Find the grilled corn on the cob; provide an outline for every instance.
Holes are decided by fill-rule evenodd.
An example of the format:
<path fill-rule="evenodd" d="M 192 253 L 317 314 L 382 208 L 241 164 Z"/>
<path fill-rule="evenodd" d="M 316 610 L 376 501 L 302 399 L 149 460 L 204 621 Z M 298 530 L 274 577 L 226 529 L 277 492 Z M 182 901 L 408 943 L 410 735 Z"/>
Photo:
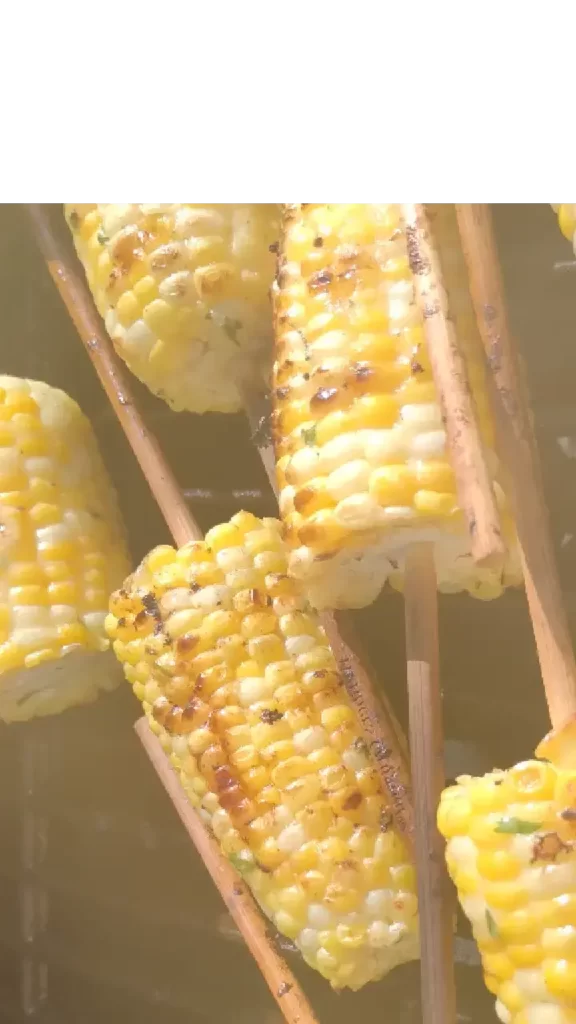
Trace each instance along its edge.
<path fill-rule="evenodd" d="M 468 534 L 457 504 L 455 478 L 446 453 L 446 436 L 426 348 L 422 318 L 416 300 L 404 229 L 398 205 L 339 204 L 325 205 L 303 204 L 286 209 L 274 295 L 277 347 L 274 374 L 274 430 L 281 512 L 291 550 L 290 572 L 306 581 L 315 606 L 361 606 L 373 601 L 386 579 L 401 587 L 406 546 L 417 540 L 435 540 L 437 577 L 441 591 L 467 590 L 480 598 L 496 597 L 507 583 L 521 579 L 512 526 L 501 489 L 495 484 L 510 548 L 504 574 L 476 568 L 471 559 Z M 485 386 L 482 352 L 459 245 L 454 207 L 442 206 L 430 210 L 452 312 L 466 360 L 494 481 L 499 476 Z"/>
<path fill-rule="evenodd" d="M 463 777 L 443 794 L 438 814 L 438 827 L 447 840 L 447 862 L 463 908 L 469 919 L 482 956 L 486 985 L 497 996 L 496 1011 L 503 1024 L 573 1024 L 576 1020 L 576 726 L 573 721 L 559 735 L 551 734 L 540 745 L 535 756 L 547 759 L 524 762 L 507 771 L 494 771 L 481 778 Z"/>
<path fill-rule="evenodd" d="M 576 204 L 552 204 L 553 208 L 557 214 L 559 225 L 561 230 L 564 235 L 572 244 L 576 252 Z"/>
<path fill-rule="evenodd" d="M 116 499 L 99 454 L 90 425 L 72 398 L 43 383 L 0 376 L 0 718 L 10 722 L 58 712 L 71 705 L 85 702 L 119 682 L 114 659 L 105 653 L 109 646 L 104 627 L 110 589 L 119 584 L 129 567 Z"/>
<path fill-rule="evenodd" d="M 417 914 L 414 874 L 403 842 L 392 825 L 389 807 L 323 631 L 295 582 L 286 575 L 287 559 L 279 522 L 239 512 L 229 523 L 210 530 L 203 543 L 190 543 L 178 551 L 166 546 L 154 549 L 111 600 L 107 628 L 116 652 L 154 730 L 159 734 L 188 795 L 213 830 L 223 850 L 244 875 L 260 905 L 282 934 L 295 941 L 307 962 L 338 987 L 357 988 L 418 955 Z"/>
<path fill-rule="evenodd" d="M 102 204 L 66 207 L 66 215 L 97 306 L 118 353 L 138 378 L 175 410 L 234 412 L 243 405 L 239 388 L 245 375 L 265 370 L 271 337 L 271 317 L 269 293 L 274 271 L 273 251 L 277 239 L 278 209 L 272 205 Z"/>

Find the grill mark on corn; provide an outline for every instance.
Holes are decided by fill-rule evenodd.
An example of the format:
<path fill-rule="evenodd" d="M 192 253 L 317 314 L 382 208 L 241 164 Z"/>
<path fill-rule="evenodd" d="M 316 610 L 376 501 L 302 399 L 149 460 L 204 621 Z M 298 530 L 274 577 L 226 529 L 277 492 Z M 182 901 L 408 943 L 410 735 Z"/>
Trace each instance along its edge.
<path fill-rule="evenodd" d="M 385 973 L 393 964 L 417 956 L 414 885 L 404 849 L 396 832 L 385 838 L 380 826 L 390 808 L 359 732 L 358 720 L 314 616 L 286 571 L 286 555 L 280 541 L 280 524 L 243 513 L 209 533 L 206 544 L 169 555 L 165 548 L 151 554 L 131 580 L 128 604 L 140 611 L 139 576 L 163 580 L 153 588 L 169 642 L 168 647 L 148 643 L 135 633 L 132 642 L 150 650 L 150 660 L 133 667 L 134 649 L 124 667 L 138 697 L 147 704 L 150 724 L 158 731 L 192 802 L 208 816 L 225 854 L 240 865 L 244 876 L 280 932 L 300 944 L 306 958 L 337 986 L 357 987 Z M 370 887 L 391 889 L 404 932 L 387 937 L 391 923 L 376 906 L 364 909 Z M 179 658 L 178 642 L 189 635 L 169 639 L 185 623 L 189 607 L 193 634 L 202 638 L 201 653 Z M 202 564 L 200 599 L 187 601 L 189 574 L 198 562 Z M 304 941 L 309 931 L 332 936 L 321 941 L 342 951 L 335 955 L 320 945 L 317 952 L 308 950 Z M 222 616 L 232 644 L 223 645 L 219 626 L 210 627 L 214 615 Z M 346 919 L 356 906 L 362 925 L 358 936 Z M 229 597 L 209 589 L 225 579 Z M 388 865 L 402 865 L 397 884 L 390 875 Z M 136 631 L 135 615 L 125 626 Z M 366 858 L 368 877 L 364 880 L 362 858 Z M 240 615 L 239 622 L 226 620 L 225 615 Z M 191 569 L 185 568 L 187 550 L 192 560 Z M 399 898 L 408 887 L 407 903 Z M 340 944 L 350 933 L 351 945 Z"/>
<path fill-rule="evenodd" d="M 277 342 L 273 384 L 274 436 L 282 510 L 294 574 L 310 583 L 316 606 L 359 607 L 371 601 L 388 575 L 394 587 L 402 587 L 406 549 L 396 531 L 413 524 L 426 530 L 448 528 L 459 544 L 449 545 L 439 567 L 439 585 L 451 590 L 465 590 L 479 597 L 498 596 L 504 587 L 522 581 L 515 535 L 508 509 L 503 510 L 510 556 L 504 576 L 498 572 L 480 577 L 471 557 L 468 533 L 463 529 L 455 483 L 446 476 L 445 427 L 426 351 L 423 319 L 414 300 L 414 276 L 425 269 L 402 227 L 399 208 L 392 204 L 318 205 L 299 206 L 283 224 L 281 250 L 288 273 L 273 289 Z M 479 384 L 474 393 L 485 444 L 494 451 L 488 399 L 482 388 L 484 354 L 473 317 L 453 207 L 443 207 L 433 218 L 441 255 L 447 251 L 446 287 L 464 354 Z M 318 479 L 331 501 L 306 504 L 307 490 L 296 508 L 295 497 L 303 488 L 313 487 Z M 304 446 L 314 447 L 316 464 L 301 456 Z M 392 574 L 387 552 L 393 552 L 398 568 Z M 318 386 L 307 388 L 303 379 L 304 370 Z M 417 466 L 431 467 L 422 483 Z M 321 255 L 313 243 L 320 235 L 324 241 Z M 436 315 L 431 296 L 427 315 Z"/>

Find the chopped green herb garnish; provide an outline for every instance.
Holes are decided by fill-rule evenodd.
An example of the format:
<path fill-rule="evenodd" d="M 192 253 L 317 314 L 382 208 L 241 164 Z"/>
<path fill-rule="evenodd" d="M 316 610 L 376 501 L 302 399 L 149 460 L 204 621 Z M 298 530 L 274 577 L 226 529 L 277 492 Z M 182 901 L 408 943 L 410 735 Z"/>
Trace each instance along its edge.
<path fill-rule="evenodd" d="M 99 230 L 97 234 L 97 239 L 100 245 L 104 245 L 109 241 L 109 237 L 101 230 Z"/>
<path fill-rule="evenodd" d="M 543 827 L 541 823 L 537 823 L 524 820 L 514 817 L 503 817 L 497 824 L 494 831 L 498 833 L 513 834 L 520 834 L 529 835 L 538 831 Z"/>
<path fill-rule="evenodd" d="M 254 866 L 252 862 L 249 861 L 245 858 L 238 854 L 232 853 L 229 857 L 229 861 L 241 876 L 244 876 L 250 872 Z"/>
<path fill-rule="evenodd" d="M 490 935 L 493 939 L 497 939 L 499 937 L 499 933 L 497 925 L 495 920 L 489 909 L 486 909 L 485 914 L 486 922 L 488 930 Z"/>
<path fill-rule="evenodd" d="M 317 442 L 317 428 L 315 423 L 314 425 L 308 428 L 302 428 L 301 433 L 302 439 L 306 445 L 311 446 L 315 446 Z"/>

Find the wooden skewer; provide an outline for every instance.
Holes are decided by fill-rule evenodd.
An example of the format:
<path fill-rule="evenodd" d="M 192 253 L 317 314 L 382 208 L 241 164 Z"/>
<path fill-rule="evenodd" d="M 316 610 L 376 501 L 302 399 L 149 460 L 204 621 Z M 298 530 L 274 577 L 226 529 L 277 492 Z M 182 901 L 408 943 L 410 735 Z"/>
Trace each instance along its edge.
<path fill-rule="evenodd" d="M 576 666 L 554 553 L 525 379 L 520 358 L 509 327 L 498 255 L 489 207 L 484 204 L 459 204 L 456 209 L 464 256 L 468 267 L 470 286 L 478 323 L 493 380 L 499 441 L 510 485 L 510 493 L 521 549 L 526 591 L 552 725 L 559 729 L 576 711 Z"/>
<path fill-rule="evenodd" d="M 167 524 L 178 546 L 191 539 L 202 539 L 202 533 L 185 501 L 175 477 L 165 459 L 157 439 L 147 427 L 138 411 L 129 381 L 113 351 L 110 342 L 79 270 L 67 256 L 66 250 L 53 231 L 47 211 L 41 204 L 30 204 L 27 208 L 33 224 L 37 241 L 50 273 L 88 354 Z"/>
<path fill-rule="evenodd" d="M 456 1002 L 453 963 L 453 900 L 444 860 L 444 844 L 436 826 L 436 811 L 444 783 L 442 703 L 439 675 L 437 585 L 433 544 L 414 544 L 407 552 L 404 586 L 411 762 L 413 786 L 421 944 L 422 1011 L 424 1024 L 455 1024 Z M 423 318 L 428 351 L 445 423 L 449 448 L 457 482 L 459 503 L 470 531 L 472 555 L 478 565 L 500 567 L 505 553 L 500 522 L 464 363 L 450 317 L 440 267 L 424 207 L 420 204 L 405 204 L 402 209 L 406 230 L 410 264 L 414 277 L 416 296 Z"/>
<path fill-rule="evenodd" d="M 407 553 L 404 588 L 407 673 L 409 704 L 410 744 L 416 829 L 415 846 L 420 920 L 422 1011 L 424 1024 L 453 1024 L 456 1020 L 456 1002 L 453 966 L 453 899 L 444 862 L 444 843 L 436 826 L 436 811 L 444 784 L 444 762 L 441 694 L 439 676 L 437 586 L 433 544 L 413 544 Z"/>
<path fill-rule="evenodd" d="M 382 784 L 389 797 L 394 823 L 405 839 L 410 853 L 414 857 L 414 819 L 407 751 L 401 728 L 384 692 L 376 694 L 369 674 L 355 649 L 356 645 L 350 623 L 344 613 L 325 611 L 319 615 L 349 697 L 357 712 L 365 740 L 377 766 Z M 259 429 L 262 416 L 259 406 L 259 398 L 246 383 L 243 389 L 244 405 L 253 436 L 274 493 L 278 494 L 274 450 L 264 431 Z"/>
<path fill-rule="evenodd" d="M 52 229 L 46 212 L 39 204 L 29 207 L 39 245 L 55 283 L 94 365 L 150 487 L 178 547 L 192 539 L 201 540 L 204 535 L 189 509 L 156 439 L 146 427 L 140 414 L 124 373 L 84 284 Z M 286 1019 L 289 1024 L 318 1024 L 313 1011 L 295 977 L 268 939 L 263 919 L 251 899 L 241 878 L 208 834 L 195 810 L 190 806 L 164 754 L 144 719 L 136 724 L 136 732 L 188 832 Z"/>
<path fill-rule="evenodd" d="M 489 567 L 500 567 L 505 551 L 495 499 L 487 467 L 464 362 L 458 348 L 455 332 L 449 314 L 446 294 L 442 285 L 439 263 L 434 247 L 426 213 L 422 204 L 404 204 L 402 210 L 406 231 L 410 266 L 413 273 L 418 302 L 423 315 L 425 333 L 435 382 L 440 398 L 458 490 L 459 505 L 465 516 L 471 538 L 472 554 L 477 564 Z"/>
<path fill-rule="evenodd" d="M 242 934 L 255 960 L 266 979 L 275 998 L 286 1019 L 294 1024 L 305 1024 L 314 1020 L 310 1006 L 283 959 L 268 940 L 265 921 L 256 908 L 247 886 L 230 864 L 220 853 L 216 840 L 208 833 L 197 814 L 193 813 L 182 788 L 166 757 L 158 740 L 151 731 L 145 719 L 140 719 L 135 726 L 135 730 L 189 836 L 200 854 L 236 925 Z"/>

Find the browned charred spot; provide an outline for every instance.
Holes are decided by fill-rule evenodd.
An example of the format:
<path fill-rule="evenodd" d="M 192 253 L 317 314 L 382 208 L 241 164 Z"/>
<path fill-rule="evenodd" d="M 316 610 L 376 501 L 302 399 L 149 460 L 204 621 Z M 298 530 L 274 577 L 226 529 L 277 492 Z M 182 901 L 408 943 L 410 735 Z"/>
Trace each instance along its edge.
<path fill-rule="evenodd" d="M 137 613 L 134 619 L 134 624 L 138 627 L 144 624 L 148 617 L 147 610 L 143 609 Z"/>
<path fill-rule="evenodd" d="M 126 623 L 126 618 L 124 617 L 120 617 L 117 621 L 117 625 L 120 629 L 121 628 L 125 627 Z"/>
<path fill-rule="evenodd" d="M 411 361 L 411 372 L 414 374 L 418 374 L 424 372 L 424 367 L 416 360 Z"/>
<path fill-rule="evenodd" d="M 371 379 L 375 374 L 374 368 L 367 362 L 356 362 L 351 364 L 350 369 L 354 379 L 360 382 L 365 382 Z"/>
<path fill-rule="evenodd" d="M 424 275 L 430 271 L 430 266 L 429 262 L 421 252 L 418 235 L 418 229 L 411 226 L 406 226 L 406 238 L 408 255 L 410 268 L 413 273 L 418 276 Z"/>
<path fill-rule="evenodd" d="M 362 794 L 358 791 L 351 793 L 344 802 L 342 806 L 344 810 L 354 810 L 359 807 L 362 801 Z"/>
<path fill-rule="evenodd" d="M 536 837 L 533 844 L 532 850 L 533 854 L 532 858 L 532 862 L 539 860 L 554 861 L 561 853 L 570 851 L 571 846 L 563 842 L 557 833 L 553 832 L 549 832 Z"/>
<path fill-rule="evenodd" d="M 182 715 L 183 719 L 188 720 L 192 719 L 195 716 L 202 706 L 202 702 L 193 696 L 186 704 L 182 711 Z"/>
<path fill-rule="evenodd" d="M 255 863 L 257 868 L 265 874 L 269 874 L 272 873 L 272 868 L 269 867 L 264 865 L 256 859 L 255 858 Z"/>
<path fill-rule="evenodd" d="M 278 997 L 280 998 L 284 996 L 290 992 L 293 987 L 293 985 L 287 982 L 283 982 L 279 987 L 277 993 Z"/>
<path fill-rule="evenodd" d="M 423 309 L 423 318 L 427 319 L 431 318 L 436 315 L 440 312 L 440 307 L 438 303 L 427 303 Z"/>
<path fill-rule="evenodd" d="M 271 253 L 278 254 L 279 250 L 279 243 L 277 242 L 273 242 L 275 243 L 270 244 L 268 248 Z"/>
<path fill-rule="evenodd" d="M 339 389 L 334 387 L 328 387 L 324 388 L 319 388 L 312 397 L 310 404 L 312 409 L 316 406 L 325 407 L 331 403 L 334 404 L 334 400 L 338 398 L 339 394 Z"/>
<path fill-rule="evenodd" d="M 271 709 L 265 709 L 261 714 L 261 720 L 266 724 L 272 725 L 283 718 L 283 714 L 277 710 Z"/>
<path fill-rule="evenodd" d="M 310 379 L 310 373 L 306 372 L 302 374 L 304 380 L 307 381 Z"/>
<path fill-rule="evenodd" d="M 355 871 L 358 870 L 358 864 L 354 860 L 346 859 L 341 861 L 337 861 L 336 864 L 339 867 L 347 870 L 351 870 Z"/>
<path fill-rule="evenodd" d="M 153 269 L 164 269 L 179 258 L 179 249 L 176 245 L 168 243 L 155 251 L 150 260 L 150 264 Z"/>
<path fill-rule="evenodd" d="M 567 808 L 560 812 L 560 817 L 565 820 L 570 822 L 572 821 L 576 821 L 576 808 Z"/>
<path fill-rule="evenodd" d="M 330 286 L 334 278 L 333 272 L 327 269 L 323 269 L 312 274 L 308 281 L 308 288 L 311 293 L 325 290 Z"/>
<path fill-rule="evenodd" d="M 233 894 L 238 897 L 244 895 L 244 889 L 239 886 L 234 886 L 233 890 Z"/>
<path fill-rule="evenodd" d="M 124 273 L 124 271 L 118 267 L 115 267 L 109 275 L 108 280 L 108 289 L 111 290 L 115 285 L 122 277 Z"/>
<path fill-rule="evenodd" d="M 270 596 L 255 588 L 251 588 L 249 593 L 252 604 L 256 605 L 269 606 L 272 604 L 272 600 Z"/>
<path fill-rule="evenodd" d="M 128 593 L 125 588 L 120 588 L 118 591 L 118 595 L 122 598 L 126 598 L 129 596 Z"/>
<path fill-rule="evenodd" d="M 315 248 L 322 248 L 324 243 L 324 239 L 320 236 L 318 236 L 314 239 L 313 244 Z"/>
<path fill-rule="evenodd" d="M 289 386 L 280 386 L 275 391 L 275 397 L 280 401 L 284 401 L 290 395 L 291 389 Z"/>
<path fill-rule="evenodd" d="M 155 618 L 161 619 L 161 614 L 157 599 L 152 592 L 148 592 L 141 597 L 142 603 L 149 614 Z"/>
<path fill-rule="evenodd" d="M 315 562 L 322 562 L 330 560 L 335 557 L 337 553 L 336 551 L 331 551 L 333 552 L 328 552 L 317 555 L 314 559 Z"/>
<path fill-rule="evenodd" d="M 175 644 L 177 656 L 189 653 L 196 647 L 199 641 L 199 637 L 191 634 L 185 634 L 177 639 Z"/>
<path fill-rule="evenodd" d="M 215 768 L 214 775 L 216 786 L 219 792 L 225 791 L 238 786 L 238 784 L 227 766 L 222 765 Z"/>
<path fill-rule="evenodd" d="M 314 670 L 312 673 L 312 677 L 316 679 L 324 679 L 328 674 L 327 670 L 323 669 L 318 669 L 320 670 Z"/>
<path fill-rule="evenodd" d="M 196 583 L 197 582 L 192 582 L 189 587 L 191 593 L 197 593 L 201 588 L 200 584 Z"/>

